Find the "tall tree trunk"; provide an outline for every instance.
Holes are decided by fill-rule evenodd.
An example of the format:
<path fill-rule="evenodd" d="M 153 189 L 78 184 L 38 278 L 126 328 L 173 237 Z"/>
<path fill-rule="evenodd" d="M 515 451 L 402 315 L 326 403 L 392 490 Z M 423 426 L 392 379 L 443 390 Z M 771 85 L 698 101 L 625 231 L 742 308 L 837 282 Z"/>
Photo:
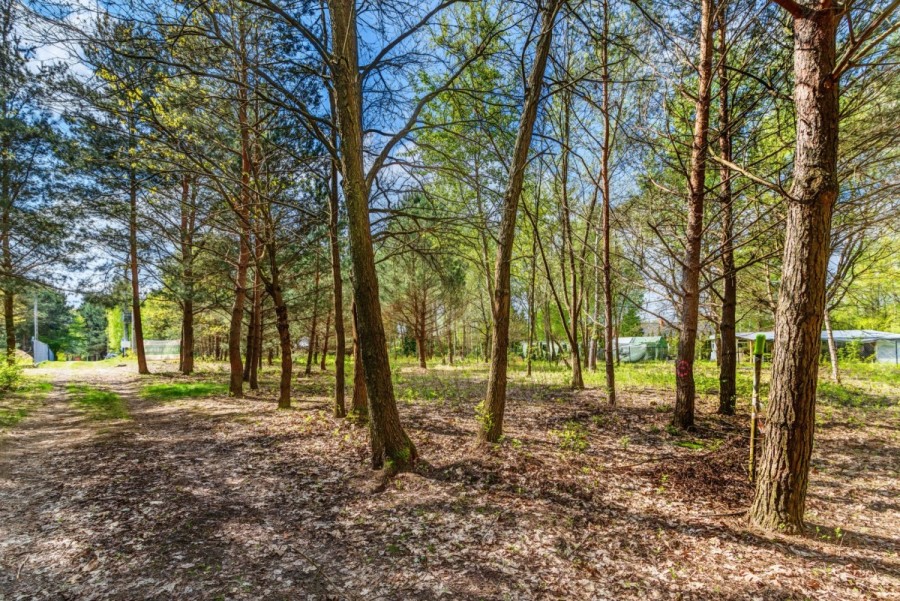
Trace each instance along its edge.
<path fill-rule="evenodd" d="M 0 160 L 2 167 L 2 177 L 0 177 L 0 203 L 2 203 L 2 219 L 0 219 L 0 235 L 2 235 L 2 256 L 3 274 L 6 278 L 11 278 L 13 266 L 10 237 L 12 224 L 11 219 L 12 198 L 10 164 L 12 157 L 12 145 L 11 136 L 8 132 L 4 132 Z M 11 282 L 6 282 L 6 286 L 10 286 L 4 289 L 4 321 L 6 337 L 6 362 L 11 365 L 15 364 L 15 356 L 16 344 L 14 318 L 14 293 L 11 286 Z M 3 102 L 3 114 L 6 114 L 6 98 Z"/>
<path fill-rule="evenodd" d="M 720 170 L 721 180 L 722 230 L 721 234 L 723 281 L 722 303 L 719 327 L 719 350 L 717 357 L 719 364 L 719 413 L 725 415 L 733 415 L 736 407 L 736 381 L 737 359 L 736 324 L 736 290 L 737 280 L 734 259 L 733 232 L 733 202 L 730 170 L 725 162 Z M 721 158 L 730 164 L 732 157 L 731 124 L 729 98 L 730 87 L 727 66 L 727 4 L 723 4 L 719 11 L 719 64 L 718 68 L 719 88 L 719 141 Z"/>
<path fill-rule="evenodd" d="M 561 306 L 560 311 L 572 354 L 571 377 L 570 387 L 577 390 L 584 389 L 578 333 L 581 306 L 578 285 L 578 271 L 571 220 L 571 210 L 569 204 L 568 185 L 570 130 L 571 92 L 567 87 L 562 93 L 563 99 L 563 134 L 561 158 L 561 168 L 562 230 L 564 245 L 564 263 L 568 258 L 570 284 L 563 283 L 564 292 L 571 286 L 568 295 L 567 320 Z M 565 265 L 562 273 L 565 277 Z"/>
<path fill-rule="evenodd" d="M 245 349 L 245 359 L 243 367 L 243 382 L 249 382 L 252 369 L 256 363 L 256 340 L 257 322 L 259 318 L 259 311 L 261 307 L 260 298 L 258 267 L 254 269 L 254 282 L 250 299 L 250 314 L 247 326 Z"/>
<path fill-rule="evenodd" d="M 314 283 L 313 311 L 311 324 L 308 341 L 308 350 L 305 369 L 305 374 L 307 377 L 311 376 L 312 365 L 317 343 L 317 325 L 319 306 L 319 297 L 320 271 L 318 249 L 316 250 L 316 267 Z"/>
<path fill-rule="evenodd" d="M 597 369 L 597 362 L 599 347 L 599 315 L 601 283 L 600 276 L 600 253 L 595 250 L 593 264 L 593 302 L 591 314 L 590 340 L 590 344 L 588 352 L 588 368 L 594 373 Z M 598 228 L 596 239 L 595 249 L 600 247 L 602 237 L 602 233 Z"/>
<path fill-rule="evenodd" d="M 603 254 L 604 317 L 605 323 L 604 350 L 605 348 L 604 361 L 607 401 L 610 406 L 616 405 L 615 366 L 612 361 L 614 337 L 612 281 L 610 246 L 610 213 L 611 209 L 609 163 L 611 138 L 610 123 L 608 40 L 609 9 L 608 1 L 604 0 L 603 36 L 604 38 L 601 52 L 603 87 L 603 106 L 604 134 L 601 158 L 601 172 L 603 191 L 602 218 Z M 616 364 L 618 364 L 618 342 L 616 337 Z"/>
<path fill-rule="evenodd" d="M 338 234 L 339 214 L 338 171 L 339 165 L 332 159 L 331 168 L 329 203 L 329 234 L 332 280 L 332 294 L 336 345 L 335 350 L 335 383 L 333 405 L 333 413 L 335 417 L 342 417 L 346 416 L 345 399 L 345 351 L 346 341 L 344 325 L 342 277 L 340 251 Z M 333 135 L 333 142 L 337 147 L 337 136 Z M 332 97 L 332 115 L 335 112 Z"/>
<path fill-rule="evenodd" d="M 502 431 L 506 399 L 510 311 L 510 287 L 511 265 L 518 205 L 521 194 L 534 125 L 540 101 L 545 69 L 550 49 L 555 19 L 560 7 L 560 0 L 550 0 L 541 11 L 541 31 L 536 44 L 534 63 L 527 83 L 523 109 L 518 129 L 503 206 L 495 268 L 494 293 L 492 301 L 493 324 L 490 372 L 486 396 L 480 418 L 479 438 L 482 442 L 493 443 L 499 441 Z"/>
<path fill-rule="evenodd" d="M 419 367 L 423 369 L 427 369 L 426 332 L 426 319 L 427 303 L 426 298 L 418 299 L 418 297 L 414 300 L 415 322 L 414 326 Z M 423 296 L 426 294 L 423 290 Z"/>
<path fill-rule="evenodd" d="M 190 375 L 194 369 L 195 342 L 194 327 L 194 312 L 193 299 L 194 295 L 193 266 L 193 239 L 196 222 L 196 213 L 195 198 L 191 194 L 191 181 L 189 175 L 183 173 L 182 178 L 181 219 L 181 257 L 183 297 L 182 304 L 182 327 L 181 370 L 184 375 Z"/>
<path fill-rule="evenodd" d="M 379 290 L 369 216 L 369 184 L 364 170 L 363 150 L 362 82 L 359 71 L 356 4 L 354 0 L 329 0 L 329 7 L 334 53 L 332 69 L 337 119 L 340 131 L 343 184 L 348 216 L 354 290 L 359 338 L 366 343 L 360 346 L 367 385 L 372 464 L 374 468 L 384 467 L 389 471 L 402 469 L 417 459 L 416 449 L 401 425 L 395 399 L 379 296 Z"/>
<path fill-rule="evenodd" d="M 131 272 L 131 280 L 133 327 L 134 334 L 132 342 L 138 361 L 138 372 L 145 375 L 150 373 L 148 367 L 144 349 L 139 280 L 138 248 L 137 239 L 137 196 L 138 190 L 137 175 L 134 169 L 129 168 L 129 251 L 130 257 L 129 264 Z"/>
<path fill-rule="evenodd" d="M 234 208 L 239 234 L 239 251 L 234 282 L 235 297 L 232 307 L 228 343 L 228 351 L 230 366 L 230 396 L 243 397 L 243 369 L 241 353 L 241 330 L 243 322 L 248 270 L 250 259 L 250 244 L 251 156 L 250 130 L 248 113 L 249 107 L 247 79 L 246 53 L 244 47 L 245 37 L 242 33 L 240 41 L 241 64 L 238 70 L 237 98 L 241 161 L 241 181 L 239 194 Z"/>
<path fill-rule="evenodd" d="M 534 356 L 534 351 L 533 347 L 535 338 L 536 322 L 537 315 L 536 306 L 536 285 L 537 263 L 537 243 L 536 232 L 533 232 L 532 242 L 531 263 L 531 268 L 528 303 L 528 312 L 529 324 L 528 335 L 527 358 L 527 375 L 529 378 L 532 374 L 532 364 Z M 537 215 L 537 208 L 534 213 Z"/>
<path fill-rule="evenodd" d="M 699 76 L 691 157 L 686 238 L 681 286 L 682 298 L 680 335 L 676 368 L 676 400 L 672 424 L 679 428 L 689 429 L 694 427 L 695 385 L 693 371 L 699 313 L 699 293 L 700 261 L 703 225 L 708 132 L 711 97 L 712 62 L 713 0 L 701 0 Z"/>
<path fill-rule="evenodd" d="M 752 523 L 765 529 L 794 533 L 802 531 L 811 452 L 813 444 L 815 404 L 832 214 L 839 189 L 837 177 L 838 107 L 838 83 L 832 75 L 835 65 L 836 29 L 840 11 L 829 2 L 806 2 L 793 18 L 796 139 L 793 180 L 788 207 L 781 285 L 777 311 L 771 383 L 767 416 L 767 430 L 750 517 Z"/>
<path fill-rule="evenodd" d="M 448 354 L 448 362 L 450 366 L 454 365 L 455 344 L 454 343 L 454 332 L 453 325 L 448 316 L 447 334 Z"/>
<path fill-rule="evenodd" d="M 826 308 L 824 312 L 824 323 L 827 335 L 829 355 L 831 366 L 831 373 L 833 381 L 838 384 L 841 384 L 836 344 L 831 323 L 829 310 Z"/>

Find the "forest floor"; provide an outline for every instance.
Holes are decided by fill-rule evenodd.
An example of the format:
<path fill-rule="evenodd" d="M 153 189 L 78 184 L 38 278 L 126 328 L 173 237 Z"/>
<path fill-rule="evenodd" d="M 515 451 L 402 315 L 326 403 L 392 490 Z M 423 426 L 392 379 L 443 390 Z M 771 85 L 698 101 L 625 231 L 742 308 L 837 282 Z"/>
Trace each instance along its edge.
<path fill-rule="evenodd" d="M 474 448 L 474 407 L 484 393 L 484 367 L 394 368 L 401 416 L 423 459 L 415 471 L 397 476 L 380 492 L 368 464 L 366 427 L 329 416 L 330 371 L 296 379 L 293 410 L 275 409 L 275 371 L 265 371 L 262 389 L 241 400 L 224 397 L 224 366 L 208 365 L 189 378 L 163 372 L 173 365 L 150 364 L 159 375 L 139 378 L 132 367 L 105 363 L 27 370 L 45 396 L 22 397 L 21 421 L 0 431 L 0 599 L 367 599 L 729 599 L 900 599 L 900 371 L 845 373 L 845 386 L 822 384 L 804 536 L 771 535 L 748 529 L 744 512 L 748 505 L 746 399 L 734 419 L 716 416 L 714 399 L 701 379 L 698 430 L 690 435 L 669 428 L 672 394 L 665 380 L 672 366 L 622 366 L 619 406 L 607 408 L 598 387 L 574 394 L 563 386 L 564 372 L 513 373 L 504 442 L 486 451 Z"/>

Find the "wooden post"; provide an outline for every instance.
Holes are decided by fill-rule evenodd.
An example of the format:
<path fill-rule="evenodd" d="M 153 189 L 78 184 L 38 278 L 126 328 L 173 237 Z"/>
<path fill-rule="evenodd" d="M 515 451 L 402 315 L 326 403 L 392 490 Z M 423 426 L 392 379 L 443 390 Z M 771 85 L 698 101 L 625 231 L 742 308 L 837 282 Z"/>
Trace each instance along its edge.
<path fill-rule="evenodd" d="M 756 336 L 753 348 L 753 387 L 752 392 L 751 415 L 750 444 L 750 480 L 752 484 L 755 480 L 756 464 L 756 442 L 758 430 L 758 418 L 761 408 L 759 391 L 762 360 L 764 352 L 766 339 L 764 334 L 760 334 Z"/>

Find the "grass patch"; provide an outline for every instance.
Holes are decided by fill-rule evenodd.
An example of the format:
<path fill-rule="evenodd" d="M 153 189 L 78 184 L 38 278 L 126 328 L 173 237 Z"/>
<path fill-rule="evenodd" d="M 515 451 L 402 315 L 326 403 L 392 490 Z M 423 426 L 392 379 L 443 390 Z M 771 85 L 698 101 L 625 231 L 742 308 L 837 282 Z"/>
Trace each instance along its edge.
<path fill-rule="evenodd" d="M 142 395 L 148 399 L 158 401 L 166 401 L 187 398 L 195 398 L 226 394 L 228 389 L 227 385 L 223 383 L 203 382 L 196 382 L 192 383 L 175 383 L 153 384 L 144 386 L 142 390 Z"/>
<path fill-rule="evenodd" d="M 116 393 L 81 384 L 71 384 L 66 387 L 72 403 L 82 410 L 89 414 L 92 419 L 104 420 L 109 419 L 128 419 L 129 415 L 125 401 Z"/>
<path fill-rule="evenodd" d="M 53 388 L 52 383 L 31 378 L 23 378 L 14 391 L 7 392 L 0 400 L 0 430 L 11 428 L 18 424 L 23 419 L 37 406 L 42 402 L 44 398 Z"/>

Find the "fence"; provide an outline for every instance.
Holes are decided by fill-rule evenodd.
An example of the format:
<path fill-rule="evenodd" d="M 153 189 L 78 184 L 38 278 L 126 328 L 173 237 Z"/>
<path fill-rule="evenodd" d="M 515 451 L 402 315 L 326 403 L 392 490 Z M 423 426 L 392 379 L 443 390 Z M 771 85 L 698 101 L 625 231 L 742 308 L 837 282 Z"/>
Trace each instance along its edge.
<path fill-rule="evenodd" d="M 55 361 L 55 355 L 48 345 L 33 337 L 32 339 L 33 345 L 33 359 L 35 364 L 39 364 L 45 361 Z"/>
<path fill-rule="evenodd" d="M 144 347 L 145 355 L 148 360 L 177 360 L 180 356 L 180 340 L 144 340 Z"/>

